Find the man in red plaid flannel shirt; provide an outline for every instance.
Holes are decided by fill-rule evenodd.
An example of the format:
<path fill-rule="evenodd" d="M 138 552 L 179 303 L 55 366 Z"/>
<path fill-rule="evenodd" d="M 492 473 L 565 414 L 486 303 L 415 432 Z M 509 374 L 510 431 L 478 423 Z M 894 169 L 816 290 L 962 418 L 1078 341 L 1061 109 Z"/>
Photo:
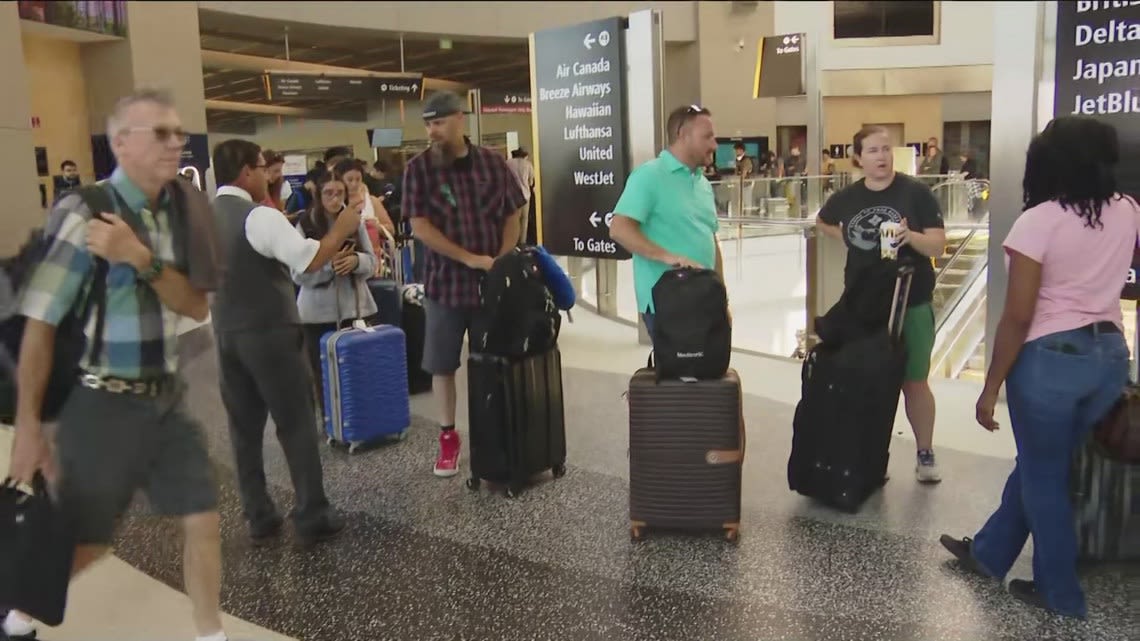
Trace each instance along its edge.
<path fill-rule="evenodd" d="M 457 475 L 462 444 L 455 430 L 456 398 L 455 372 L 459 369 L 462 347 L 473 316 L 480 303 L 479 282 L 497 257 L 511 251 L 519 239 L 519 219 L 516 213 L 527 201 L 504 157 L 491 150 L 475 145 L 464 135 L 466 102 L 451 92 L 437 92 L 426 100 L 422 114 L 432 146 L 409 161 L 404 177 L 402 209 L 411 222 L 414 235 L 426 246 L 425 285 L 426 330 L 422 369 L 433 375 L 433 393 L 440 409 L 440 452 L 433 471 L 437 476 L 450 477 Z"/>

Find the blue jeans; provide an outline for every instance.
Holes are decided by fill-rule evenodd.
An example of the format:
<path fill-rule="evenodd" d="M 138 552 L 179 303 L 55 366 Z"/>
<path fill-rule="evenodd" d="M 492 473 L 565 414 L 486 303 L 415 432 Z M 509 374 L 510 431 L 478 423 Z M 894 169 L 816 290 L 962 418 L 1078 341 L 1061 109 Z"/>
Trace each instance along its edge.
<path fill-rule="evenodd" d="M 1084 328 L 1051 334 L 1025 344 L 1006 381 L 1007 402 L 1017 449 L 1017 463 L 1005 486 L 1000 505 L 974 538 L 973 553 L 983 568 L 995 577 L 1004 579 L 1031 534 L 1034 540 L 1033 573 L 1036 588 L 1050 608 L 1060 613 L 1084 618 L 1088 613 L 1085 598 L 1076 573 L 1077 542 L 1069 490 L 1070 463 L 1076 449 L 1082 445 L 1092 426 L 1103 417 L 1120 397 L 1128 379 L 1128 350 L 1123 335 Z"/>

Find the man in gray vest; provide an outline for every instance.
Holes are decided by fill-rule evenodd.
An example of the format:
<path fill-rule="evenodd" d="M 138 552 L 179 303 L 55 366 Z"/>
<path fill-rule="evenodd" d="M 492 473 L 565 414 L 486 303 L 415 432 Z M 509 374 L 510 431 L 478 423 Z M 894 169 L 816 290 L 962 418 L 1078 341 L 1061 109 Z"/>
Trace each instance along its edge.
<path fill-rule="evenodd" d="M 219 357 L 221 395 L 227 412 L 244 513 L 254 544 L 263 544 L 280 533 L 283 522 L 267 491 L 263 458 L 263 438 L 267 417 L 272 415 L 295 490 L 294 528 L 298 542 L 303 548 L 336 535 L 344 528 L 344 521 L 334 514 L 324 492 L 310 368 L 303 349 L 303 334 L 289 270 L 312 273 L 337 257 L 345 239 L 357 233 L 361 215 L 345 210 L 322 240 L 305 239 L 278 210 L 258 204 L 266 199 L 268 180 L 261 148 L 252 142 L 234 139 L 219 144 L 214 150 L 213 163 L 219 186 L 214 206 L 228 274 L 212 305 L 212 316 Z"/>

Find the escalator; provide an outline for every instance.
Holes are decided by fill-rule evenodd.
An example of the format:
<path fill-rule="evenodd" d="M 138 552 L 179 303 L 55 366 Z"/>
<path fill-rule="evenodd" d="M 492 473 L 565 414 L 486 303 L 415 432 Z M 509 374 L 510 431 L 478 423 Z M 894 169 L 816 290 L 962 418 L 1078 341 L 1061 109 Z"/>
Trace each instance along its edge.
<path fill-rule="evenodd" d="M 933 298 L 936 332 L 935 348 L 932 357 L 932 375 L 940 377 L 983 380 L 985 371 L 985 347 L 984 343 L 989 231 L 983 228 L 947 229 L 947 246 L 943 256 L 935 260 L 936 280 Z"/>

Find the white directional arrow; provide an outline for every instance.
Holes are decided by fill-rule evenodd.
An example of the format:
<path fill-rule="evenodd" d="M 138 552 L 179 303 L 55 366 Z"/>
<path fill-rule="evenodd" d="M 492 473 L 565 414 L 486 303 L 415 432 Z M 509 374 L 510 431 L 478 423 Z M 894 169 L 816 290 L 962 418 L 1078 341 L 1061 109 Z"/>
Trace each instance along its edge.
<path fill-rule="evenodd" d="M 797 35 L 793 35 L 791 39 L 792 43 L 794 44 L 799 42 L 801 38 Z"/>
<path fill-rule="evenodd" d="M 413 92 L 417 90 L 418 89 L 418 85 L 414 83 L 411 85 L 411 89 Z"/>
<path fill-rule="evenodd" d="M 593 34 L 588 33 L 585 37 L 583 41 L 584 46 L 589 50 L 592 49 L 592 45 L 596 42 L 596 40 Z"/>
<path fill-rule="evenodd" d="M 599 223 L 604 219 L 599 215 L 597 211 L 595 211 L 589 216 L 588 220 L 594 228 L 597 228 Z"/>

